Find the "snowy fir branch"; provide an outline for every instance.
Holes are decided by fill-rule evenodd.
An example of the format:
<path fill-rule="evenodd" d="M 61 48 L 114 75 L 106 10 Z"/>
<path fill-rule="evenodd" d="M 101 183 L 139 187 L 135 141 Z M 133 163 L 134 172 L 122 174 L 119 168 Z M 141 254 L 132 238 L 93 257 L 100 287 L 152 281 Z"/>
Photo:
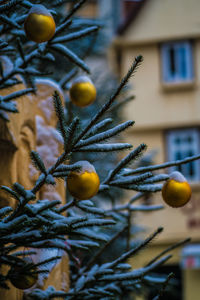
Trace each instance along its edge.
<path fill-rule="evenodd" d="M 127 293 L 137 293 L 152 285 L 157 284 L 159 293 L 156 299 L 160 299 L 166 288 L 171 282 L 171 275 L 160 278 L 155 269 L 170 259 L 172 250 L 187 243 L 189 239 L 178 242 L 163 251 L 141 268 L 133 269 L 128 259 L 135 255 L 139 255 L 141 250 L 149 245 L 164 229 L 159 228 L 143 241 L 137 242 L 132 230 L 138 231 L 136 227 L 132 222 L 132 218 L 138 210 L 147 213 L 163 209 L 163 205 L 141 203 L 145 196 L 161 190 L 165 181 L 169 179 L 169 175 L 153 173 L 154 171 L 191 162 L 200 158 L 200 154 L 178 161 L 151 166 L 141 167 L 130 167 L 132 163 L 139 160 L 148 146 L 142 144 L 133 148 L 132 144 L 117 140 L 118 135 L 133 126 L 134 121 L 127 121 L 116 125 L 115 114 L 122 104 L 132 100 L 133 96 L 124 98 L 122 94 L 130 79 L 134 74 L 144 58 L 139 55 L 134 60 L 129 70 L 110 97 L 92 114 L 92 118 L 82 122 L 81 117 L 72 113 L 67 119 L 64 105 L 56 90 L 52 96 L 58 121 L 58 128 L 63 141 L 63 152 L 50 167 L 46 167 L 45 163 L 38 151 L 31 151 L 30 156 L 33 164 L 38 171 L 36 180 L 31 189 L 26 189 L 21 183 L 15 182 L 12 187 L 0 186 L 1 191 L 14 203 L 13 207 L 7 206 L 0 208 L 0 267 L 5 264 L 8 269 L 7 273 L 0 270 L 0 288 L 9 289 L 8 281 L 17 286 L 16 279 L 22 283 L 24 274 L 37 281 L 37 277 L 48 273 L 48 264 L 55 263 L 60 260 L 64 252 L 68 254 L 70 267 L 70 286 L 68 292 L 58 291 L 50 285 L 45 291 L 36 287 L 25 292 L 26 299 L 33 299 L 44 300 L 60 298 L 71 300 L 94 299 L 121 299 Z M 3 57 L 0 66 L 0 89 L 11 87 L 23 82 L 28 88 L 0 97 L 0 116 L 5 120 L 9 120 L 9 113 L 18 113 L 16 101 L 27 94 L 36 92 L 35 79 L 48 74 L 53 77 L 52 65 L 55 71 L 58 58 L 70 65 L 67 74 L 57 80 L 60 87 L 67 90 L 70 82 L 81 71 L 90 74 L 90 68 L 85 62 L 84 55 L 80 55 L 73 43 L 98 32 L 100 27 L 97 21 L 73 19 L 74 14 L 83 6 L 86 0 L 74 1 L 59 0 L 45 3 L 55 19 L 57 28 L 53 37 L 47 41 L 40 43 L 28 40 L 22 27 L 30 9 L 35 4 L 25 0 L 11 0 L 5 3 L 0 1 L 1 24 L 0 33 L 0 53 L 7 56 L 11 61 L 12 68 L 5 72 L 3 66 Z M 45 185 L 49 186 L 56 185 L 58 179 L 67 181 L 82 170 L 81 162 L 77 161 L 76 157 L 87 157 L 88 154 L 95 161 L 99 160 L 102 176 L 98 194 L 80 200 L 69 191 L 65 205 L 58 200 L 40 199 L 40 193 Z M 33 263 L 32 256 L 36 255 L 38 249 L 57 249 L 61 254 Z M 109 158 L 104 158 L 109 154 L 113 155 L 117 152 L 132 149 L 122 160 L 116 159 L 114 166 L 110 166 Z M 132 190 L 135 194 L 124 204 L 119 204 L 121 190 Z M 73 5 L 66 16 L 59 8 L 69 3 Z M 120 247 L 115 247 L 115 243 L 122 241 Z M 105 258 L 108 253 L 112 252 L 112 257 Z M 18 50 L 11 55 L 13 48 Z M 113 246 L 117 251 L 111 251 Z"/>

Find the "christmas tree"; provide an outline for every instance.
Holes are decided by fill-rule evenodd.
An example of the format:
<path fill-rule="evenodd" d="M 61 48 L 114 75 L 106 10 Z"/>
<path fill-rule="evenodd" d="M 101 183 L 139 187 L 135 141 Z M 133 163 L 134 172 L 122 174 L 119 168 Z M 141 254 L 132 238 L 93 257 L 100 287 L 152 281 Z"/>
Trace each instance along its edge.
<path fill-rule="evenodd" d="M 127 260 L 137 254 L 162 232 L 164 228 L 158 228 L 143 241 L 138 243 L 132 237 L 132 229 L 136 227 L 132 222 L 132 215 L 136 211 L 155 211 L 161 209 L 164 205 L 155 205 L 137 204 L 137 201 L 152 193 L 162 191 L 163 200 L 174 208 L 187 204 L 191 195 L 191 189 L 185 178 L 178 171 L 170 175 L 153 172 L 199 159 L 200 155 L 158 165 L 131 167 L 131 163 L 140 160 L 147 147 L 144 143 L 134 148 L 131 144 L 117 141 L 119 135 L 135 124 L 132 120 L 117 124 L 112 118 L 121 104 L 130 100 L 123 95 L 124 89 L 142 61 L 142 56 L 136 56 L 125 76 L 112 94 L 106 95 L 96 107 L 96 87 L 89 77 L 90 70 L 85 61 L 85 54 L 78 47 L 83 45 L 81 39 L 97 32 L 100 28 L 97 22 L 74 17 L 76 13 L 86 1 L 70 1 L 64 0 L 48 1 L 36 1 L 16 0 L 4 1 L 0 0 L 0 31 L 1 72 L 0 83 L 1 94 L 0 103 L 0 126 L 2 178 L 1 183 L 0 236 L 0 295 L 6 299 L 13 299 L 18 290 L 22 291 L 19 297 L 29 299 L 51 299 L 55 298 L 72 299 L 128 299 L 129 295 L 141 293 L 146 288 L 156 287 L 158 295 L 155 299 L 160 299 L 168 285 L 173 284 L 172 273 L 166 276 L 156 276 L 156 268 L 172 258 L 169 251 L 189 241 L 180 241 L 166 250 L 140 269 L 133 269 Z M 121 190 L 134 190 L 134 196 L 124 204 L 119 204 Z M 105 153 L 115 153 L 128 150 L 120 161 L 116 162 L 116 154 L 111 164 Z M 91 117 L 86 117 L 86 107 L 91 107 Z M 64 189 L 65 179 L 68 196 L 65 204 Z M 83 75 L 77 75 L 80 69 Z M 28 165 L 31 159 L 33 166 Z M 48 285 L 48 277 L 52 279 Z M 59 273 L 53 273 L 56 268 Z M 30 156 L 25 155 L 30 151 Z"/>

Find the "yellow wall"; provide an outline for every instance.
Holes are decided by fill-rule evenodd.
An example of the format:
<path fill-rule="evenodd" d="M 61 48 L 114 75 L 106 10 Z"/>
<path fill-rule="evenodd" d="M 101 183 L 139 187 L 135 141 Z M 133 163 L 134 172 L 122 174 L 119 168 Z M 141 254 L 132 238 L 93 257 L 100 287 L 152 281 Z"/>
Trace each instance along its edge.
<path fill-rule="evenodd" d="M 136 94 L 136 99 L 127 105 L 124 110 L 124 119 L 130 119 L 135 121 L 135 124 L 126 136 L 127 141 L 131 142 L 135 148 L 141 143 L 146 143 L 149 150 L 157 149 L 157 154 L 155 158 L 155 163 L 162 163 L 166 161 L 165 130 L 171 128 L 200 126 L 200 40 L 194 40 L 194 55 L 196 76 L 194 84 L 190 86 L 185 85 L 179 86 L 163 87 L 160 72 L 160 57 L 158 44 L 152 44 L 128 47 L 122 47 L 122 73 L 125 74 L 129 68 L 131 63 L 136 55 L 141 54 L 144 56 L 144 61 L 137 71 L 133 78 L 130 79 L 131 93 Z M 157 241 L 158 244 L 176 242 L 178 237 L 179 240 L 191 236 L 194 241 L 200 241 L 200 236 L 199 232 L 200 226 L 200 206 L 199 202 L 200 192 L 200 188 L 199 184 L 192 184 L 193 194 L 192 199 L 186 208 L 175 209 L 168 207 L 161 211 L 148 214 L 141 213 L 137 213 L 137 221 L 147 227 L 151 231 L 160 225 L 165 228 L 164 232 Z M 156 204 L 163 204 L 161 193 L 157 193 L 154 197 Z M 162 170 L 162 172 L 167 172 L 167 170 Z"/>
<path fill-rule="evenodd" d="M 136 95 L 136 99 L 127 105 L 123 111 L 124 119 L 130 119 L 136 122 L 132 129 L 125 136 L 126 140 L 132 143 L 135 148 L 141 143 L 146 143 L 149 151 L 155 149 L 158 151 L 155 159 L 155 163 L 162 163 L 167 160 L 165 146 L 165 130 L 170 129 L 189 127 L 200 127 L 200 23 L 199 18 L 200 4 L 200 0 L 148 0 L 144 6 L 136 19 L 128 28 L 122 36 L 116 38 L 113 44 L 114 53 L 111 50 L 111 59 L 116 60 L 115 55 L 121 53 L 120 74 L 121 77 L 126 74 L 135 56 L 140 54 L 144 56 L 144 61 L 130 81 L 131 93 Z M 145 265 L 148 261 L 167 247 L 172 244 L 190 237 L 192 238 L 192 243 L 200 242 L 200 184 L 192 184 L 192 196 L 191 200 L 185 207 L 177 209 L 169 207 L 163 203 L 161 192 L 154 194 L 152 203 L 157 204 L 164 204 L 164 210 L 147 213 L 137 213 L 133 215 L 135 222 L 143 226 L 145 230 L 140 237 L 146 237 L 160 226 L 164 227 L 164 232 L 159 235 L 150 246 L 147 247 L 143 252 L 130 260 L 133 267 L 137 268 Z M 161 72 L 161 68 L 160 47 L 161 43 L 170 40 L 180 40 L 182 39 L 192 39 L 193 43 L 193 52 L 195 77 L 193 81 L 186 84 L 179 84 L 167 85 L 162 81 Z M 188 270 L 183 270 L 184 277 L 183 284 L 183 288 L 184 300 L 196 300 L 200 299 L 200 271 Z M 173 258 L 167 263 L 172 264 L 179 264 L 181 259 L 181 248 L 173 251 Z M 127 195 L 127 202 L 134 195 L 130 191 Z M 168 171 L 162 169 L 162 173 Z"/>
<path fill-rule="evenodd" d="M 160 226 L 164 227 L 164 230 L 155 241 L 156 244 L 164 245 L 165 244 L 175 243 L 179 241 L 188 237 L 192 237 L 192 242 L 196 242 L 200 241 L 200 236 L 199 232 L 200 226 L 200 187 L 199 183 L 191 183 L 192 189 L 192 197 L 189 203 L 185 207 L 176 209 L 170 207 L 165 204 L 162 199 L 161 193 L 159 192 L 153 195 L 152 202 L 151 204 L 160 204 L 165 206 L 163 210 L 147 213 L 149 212 L 141 213 L 137 212 L 134 216 L 134 218 L 137 224 L 141 224 L 146 230 L 142 235 L 142 237 L 146 237 L 149 233 L 153 232 L 156 228 Z M 133 127 L 133 131 L 128 133 L 125 138 L 128 141 L 132 143 L 135 148 L 141 143 L 146 143 L 148 146 L 147 151 L 157 150 L 154 162 L 158 164 L 166 161 L 165 153 L 165 149 L 164 138 L 161 129 L 149 130 L 136 130 L 135 132 Z M 133 196 L 134 192 L 128 192 L 127 195 L 127 200 Z M 162 172 L 167 172 L 167 169 L 159 171 Z M 140 100 L 138 98 L 135 102 Z"/>
<path fill-rule="evenodd" d="M 149 263 L 149 261 L 166 249 L 167 247 L 171 246 L 171 242 L 170 244 L 166 243 L 162 245 L 157 245 L 157 243 L 152 242 L 150 246 L 148 246 L 142 251 L 138 254 L 137 255 L 132 257 L 129 261 L 134 269 L 140 268 Z M 173 265 L 171 264 L 176 264 L 180 262 L 181 254 L 181 248 L 176 248 L 178 249 L 173 250 L 173 257 L 165 264 Z M 168 255 L 169 253 L 165 254 Z"/>
<path fill-rule="evenodd" d="M 148 0 L 145 4 L 134 23 L 127 29 L 122 39 L 129 41 L 127 42 L 139 43 L 149 41 L 164 39 L 180 38 L 191 37 L 195 37 L 200 35 L 199 13 L 200 9 L 200 1 L 198 0 Z"/>
<path fill-rule="evenodd" d="M 182 300 L 199 300 L 200 296 L 200 270 L 185 270 L 183 274 L 184 274 L 184 299 Z"/>
<path fill-rule="evenodd" d="M 161 78 L 160 55 L 158 44 L 153 44 L 134 47 L 134 46 L 122 49 L 122 74 L 125 74 L 129 68 L 135 56 L 141 53 L 144 57 L 144 60 L 134 76 L 130 81 L 130 83 L 133 87 L 133 91 L 136 96 L 136 100 L 126 106 L 124 113 L 127 119 L 133 119 L 137 122 L 134 127 L 134 131 L 155 128 L 171 128 L 181 126 L 191 126 L 200 124 L 200 61 L 200 40 L 197 40 L 194 44 L 194 50 L 195 70 L 196 76 L 194 82 L 188 86 L 187 84 L 164 86 Z"/>
<path fill-rule="evenodd" d="M 98 5 L 97 1 L 86 1 L 83 6 L 79 9 L 76 15 L 76 16 L 80 16 L 84 18 L 96 18 L 98 15 Z M 75 3 L 69 3 L 71 4 L 66 4 L 66 7 L 67 11 L 71 10 L 73 8 L 74 4 Z"/>

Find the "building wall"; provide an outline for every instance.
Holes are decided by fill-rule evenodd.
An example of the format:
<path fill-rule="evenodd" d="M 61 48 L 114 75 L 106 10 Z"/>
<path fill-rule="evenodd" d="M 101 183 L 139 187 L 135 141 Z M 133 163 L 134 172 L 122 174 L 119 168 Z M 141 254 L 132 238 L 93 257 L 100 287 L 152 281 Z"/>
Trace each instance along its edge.
<path fill-rule="evenodd" d="M 200 103 L 199 72 L 198 72 L 200 60 L 200 43 L 199 39 L 195 44 L 196 81 L 194 86 L 189 88 L 184 86 L 166 91 L 162 86 L 159 67 L 160 63 L 159 56 L 159 49 L 157 45 L 144 45 L 140 47 L 124 48 L 122 52 L 122 73 L 125 74 L 129 67 L 135 56 L 140 53 L 144 56 L 144 61 L 137 71 L 133 78 L 130 80 L 131 92 L 136 95 L 136 99 L 127 105 L 123 112 L 125 120 L 130 119 L 135 120 L 136 123 L 126 136 L 127 141 L 131 142 L 135 148 L 141 143 L 145 143 L 148 147 L 148 151 L 157 150 L 157 154 L 154 162 L 158 164 L 167 161 L 165 138 L 165 130 L 171 128 L 198 126 L 200 125 Z M 193 193 L 192 199 L 186 207 L 178 209 L 171 208 L 165 205 L 165 209 L 161 211 L 148 214 L 141 213 L 137 213 L 137 217 L 139 224 L 143 224 L 150 232 L 159 226 L 163 226 L 165 230 L 155 242 L 159 244 L 174 242 L 181 239 L 191 236 L 195 242 L 200 240 L 199 230 L 200 226 L 200 209 L 199 200 L 200 188 L 199 184 L 192 184 Z M 154 204 L 163 204 L 161 193 L 157 193 L 154 197 Z"/>
<path fill-rule="evenodd" d="M 200 1 L 196 0 L 186 1 L 188 0 L 167 0 L 163 1 L 157 0 L 148 0 L 139 15 L 124 33 L 123 36 L 117 37 L 114 42 L 114 54 L 120 57 L 119 72 L 121 77 L 125 75 L 135 57 L 140 54 L 144 56 L 144 61 L 130 81 L 130 93 L 136 95 L 136 99 L 124 107 L 123 115 L 125 120 L 130 119 L 135 121 L 135 124 L 126 136 L 126 140 L 132 143 L 135 148 L 141 143 L 146 143 L 148 146 L 148 150 L 157 150 L 157 154 L 154 162 L 158 164 L 167 161 L 165 138 L 165 130 L 172 129 L 194 127 L 200 128 L 200 34 L 199 17 L 198 13 L 200 6 Z M 172 244 L 190 237 L 192 238 L 192 243 L 200 243 L 200 236 L 199 232 L 200 226 L 200 187 L 199 183 L 191 183 L 192 189 L 192 196 L 191 200 L 185 207 L 177 209 L 172 208 L 164 204 L 162 198 L 161 193 L 156 193 L 153 197 L 152 203 L 157 204 L 163 204 L 165 208 L 162 210 L 149 213 L 137 213 L 133 216 L 136 223 L 142 225 L 144 229 L 142 237 L 146 237 L 150 233 L 160 226 L 164 227 L 164 231 L 160 235 L 151 245 L 144 250 L 142 254 L 132 258 L 130 261 L 133 267 L 136 268 L 143 266 L 152 258 Z M 172 40 L 181 40 L 184 39 L 191 39 L 193 43 L 193 49 L 194 69 L 195 75 L 193 81 L 188 83 L 174 84 L 165 84 L 162 79 L 161 74 L 161 63 L 160 48 L 161 42 Z M 200 270 L 183 269 L 183 290 L 184 300 L 198 300 L 200 292 Z M 168 263 L 175 265 L 180 265 L 181 259 L 181 248 L 172 251 L 173 256 Z M 133 193 L 127 193 L 127 200 L 131 197 Z M 111 59 L 115 56 L 111 54 Z M 162 172 L 167 172 L 167 170 L 162 170 Z"/>
<path fill-rule="evenodd" d="M 122 74 L 125 74 L 129 68 L 135 56 L 139 54 L 143 54 L 144 60 L 134 76 L 130 81 L 130 85 L 133 87 L 133 91 L 136 95 L 136 100 L 127 106 L 123 114 L 129 119 L 134 119 L 136 123 L 134 128 L 134 132 L 138 130 L 151 129 L 159 127 L 159 129 L 181 127 L 187 126 L 200 125 L 200 71 L 200 40 L 195 40 L 193 49 L 194 56 L 195 78 L 193 82 L 189 83 L 166 85 L 162 82 L 161 73 L 161 61 L 159 48 L 159 44 L 152 44 L 122 48 L 121 68 Z"/>
<path fill-rule="evenodd" d="M 182 300 L 197 300 L 199 299 L 200 291 L 200 283 L 199 285 L 200 279 L 200 270 L 198 269 L 196 270 L 185 270 L 184 275 L 184 288 L 185 286 L 184 293 L 184 299 Z"/>
<path fill-rule="evenodd" d="M 166 40 L 174 38 L 178 38 L 193 37 L 199 36 L 199 20 L 200 0 L 166 0 L 162 1 L 158 0 L 148 0 L 144 5 L 137 19 L 128 27 L 126 31 L 123 35 L 123 40 L 125 40 L 129 43 L 140 44 L 144 42 L 149 42 L 161 40 Z"/>

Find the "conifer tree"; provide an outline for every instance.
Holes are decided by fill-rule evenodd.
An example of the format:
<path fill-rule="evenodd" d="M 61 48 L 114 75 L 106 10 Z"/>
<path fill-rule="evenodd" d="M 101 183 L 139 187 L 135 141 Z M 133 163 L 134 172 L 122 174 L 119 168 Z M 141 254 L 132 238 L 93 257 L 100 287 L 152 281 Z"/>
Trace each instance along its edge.
<path fill-rule="evenodd" d="M 74 114 L 66 113 L 58 93 L 52 95 L 58 120 L 58 129 L 63 139 L 63 153 L 51 167 L 47 169 L 39 153 L 35 151 L 30 152 L 32 161 L 40 173 L 31 190 L 26 190 L 22 184 L 13 181 L 13 186 L 1 186 L 1 189 L 16 200 L 16 208 L 5 206 L 0 209 L 0 289 L 7 289 L 9 280 L 15 287 L 25 290 L 33 286 L 24 296 L 28 299 L 52 299 L 58 297 L 65 299 L 128 299 L 129 293 L 142 293 L 144 288 L 156 287 L 158 295 L 155 299 L 161 299 L 167 285 L 173 282 L 173 274 L 161 277 L 156 275 L 155 269 L 171 258 L 170 250 L 187 243 L 188 239 L 181 241 L 167 249 L 140 269 L 133 269 L 127 260 L 137 254 L 162 232 L 164 228 L 158 228 L 143 241 L 138 243 L 131 237 L 132 223 L 132 215 L 137 211 L 155 211 L 163 208 L 163 204 L 157 205 L 136 204 L 146 194 L 163 191 L 163 200 L 172 205 L 168 190 L 179 197 L 174 190 L 174 184 L 180 184 L 184 193 L 188 193 L 184 202 L 190 201 L 190 187 L 180 175 L 155 174 L 154 170 L 161 170 L 199 159 L 200 155 L 169 163 L 131 168 L 131 163 L 140 159 L 147 147 L 144 143 L 134 148 L 131 144 L 117 141 L 117 136 L 135 124 L 132 120 L 115 125 L 108 113 L 119 105 L 118 100 L 129 80 L 142 62 L 142 56 L 137 55 L 126 74 L 113 93 L 102 98 L 102 106 L 97 109 L 91 118 L 84 122 Z M 2 59 L 0 66 L 0 90 L 19 84 L 21 80 L 26 84 L 26 89 L 4 96 L 0 96 L 0 117 L 8 123 L 10 114 L 17 113 L 17 100 L 23 95 L 36 92 L 35 80 L 40 76 L 51 77 L 58 81 L 62 90 L 71 80 L 73 84 L 87 83 L 94 93 L 91 102 L 95 100 L 93 83 L 88 79 L 90 70 L 84 60 L 84 54 L 80 54 L 73 45 L 74 40 L 78 44 L 80 40 L 99 30 L 97 23 L 73 17 L 87 0 L 74 1 L 60 0 L 50 1 L 0 0 L 0 55 L 9 57 L 13 67 L 5 73 Z M 48 273 L 47 263 L 58 261 L 61 257 L 55 256 L 36 264 L 30 259 L 35 249 L 50 249 L 62 249 L 68 254 L 70 261 L 70 287 L 68 292 L 56 291 L 51 285 L 45 290 L 37 289 L 38 274 Z M 58 200 L 36 200 L 38 193 L 45 184 L 54 185 L 57 178 L 67 181 L 68 195 L 66 205 L 61 205 Z M 108 171 L 104 161 L 99 154 L 120 152 L 128 151 L 120 161 L 115 163 Z M 120 190 L 133 190 L 135 195 L 124 204 L 120 204 L 112 198 L 117 198 Z M 123 240 L 124 246 L 121 252 L 110 253 L 110 248 L 119 240 Z M 101 177 L 93 166 L 84 160 L 89 160 L 88 154 L 93 155 L 92 164 L 99 161 L 101 168 Z M 58 62 L 63 62 L 66 75 L 59 79 Z M 71 96 L 71 101 L 81 106 L 76 91 Z M 87 75 L 86 80 L 75 77 L 78 69 Z M 101 202 L 105 203 L 105 198 L 111 198 L 111 206 L 101 206 Z M 1 271 L 2 264 L 8 266 L 7 273 Z M 71 2 L 70 10 L 64 10 L 65 4 Z M 179 198 L 177 206 L 184 204 Z M 43 23 L 37 21 L 42 15 Z M 22 246 L 28 249 L 21 251 Z"/>

